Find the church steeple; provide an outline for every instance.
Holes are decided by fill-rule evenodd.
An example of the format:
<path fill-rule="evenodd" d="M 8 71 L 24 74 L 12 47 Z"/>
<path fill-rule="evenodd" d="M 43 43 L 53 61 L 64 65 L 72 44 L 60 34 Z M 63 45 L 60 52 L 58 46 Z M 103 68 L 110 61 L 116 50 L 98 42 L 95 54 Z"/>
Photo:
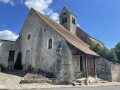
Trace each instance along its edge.
<path fill-rule="evenodd" d="M 59 17 L 60 24 L 62 25 L 67 29 L 74 34 L 76 34 L 77 22 L 77 18 L 70 10 L 65 7 L 64 7 Z"/>

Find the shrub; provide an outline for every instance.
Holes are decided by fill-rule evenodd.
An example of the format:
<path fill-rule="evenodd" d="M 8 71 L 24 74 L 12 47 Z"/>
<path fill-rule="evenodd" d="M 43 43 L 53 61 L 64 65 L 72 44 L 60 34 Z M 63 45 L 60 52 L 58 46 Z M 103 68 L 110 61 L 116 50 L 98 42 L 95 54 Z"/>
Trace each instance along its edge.
<path fill-rule="evenodd" d="M 34 68 L 30 65 L 28 65 L 28 67 L 26 71 L 27 72 L 33 72 L 34 70 Z"/>
<path fill-rule="evenodd" d="M 17 56 L 16 63 L 15 61 L 14 69 L 22 70 L 23 69 L 22 62 L 21 58 L 22 58 L 21 52 L 19 52 Z"/>

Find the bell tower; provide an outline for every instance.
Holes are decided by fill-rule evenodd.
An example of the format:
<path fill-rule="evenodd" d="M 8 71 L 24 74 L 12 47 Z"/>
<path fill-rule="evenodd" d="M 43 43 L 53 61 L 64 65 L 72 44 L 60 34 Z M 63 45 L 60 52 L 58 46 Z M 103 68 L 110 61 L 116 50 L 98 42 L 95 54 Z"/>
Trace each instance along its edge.
<path fill-rule="evenodd" d="M 60 24 L 66 28 L 68 30 L 74 34 L 76 34 L 77 22 L 77 18 L 70 10 L 65 7 L 64 7 L 59 17 Z"/>

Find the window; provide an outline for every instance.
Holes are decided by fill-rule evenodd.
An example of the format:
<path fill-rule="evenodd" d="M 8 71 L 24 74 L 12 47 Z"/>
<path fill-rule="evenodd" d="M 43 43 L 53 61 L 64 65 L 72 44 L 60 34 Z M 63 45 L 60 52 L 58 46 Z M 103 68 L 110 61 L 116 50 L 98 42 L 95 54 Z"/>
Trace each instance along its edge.
<path fill-rule="evenodd" d="M 75 24 L 75 18 L 72 17 L 72 23 Z"/>
<path fill-rule="evenodd" d="M 63 17 L 62 21 L 63 25 L 65 23 L 67 23 L 67 17 L 64 19 Z"/>
<path fill-rule="evenodd" d="M 62 22 L 64 25 L 64 19 L 63 17 Z"/>
<path fill-rule="evenodd" d="M 52 39 L 49 39 L 48 45 L 48 49 L 52 49 Z"/>
<path fill-rule="evenodd" d="M 28 33 L 27 40 L 29 40 L 31 36 L 30 33 L 29 35 Z"/>
<path fill-rule="evenodd" d="M 67 23 L 67 16 L 65 19 L 65 23 Z"/>
<path fill-rule="evenodd" d="M 67 14 L 66 13 L 65 9 L 64 11 L 63 9 L 63 15 Z"/>

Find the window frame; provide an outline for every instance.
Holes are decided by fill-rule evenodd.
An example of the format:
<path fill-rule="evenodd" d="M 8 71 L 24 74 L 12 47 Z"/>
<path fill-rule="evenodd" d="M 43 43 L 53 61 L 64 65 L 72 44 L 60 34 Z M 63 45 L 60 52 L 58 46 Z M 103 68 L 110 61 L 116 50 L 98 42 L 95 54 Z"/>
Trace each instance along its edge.
<path fill-rule="evenodd" d="M 28 34 L 27 36 L 27 40 L 30 40 L 31 38 L 31 34 Z"/>
<path fill-rule="evenodd" d="M 74 22 L 76 21 L 74 17 L 72 17 L 72 22 L 75 26 L 76 23 Z"/>
<path fill-rule="evenodd" d="M 48 41 L 47 49 L 48 47 L 48 49 L 52 49 L 53 48 L 53 42 L 53 38 L 49 38 Z M 52 44 L 51 46 L 50 44 L 51 44 Z M 50 41 L 51 39 L 51 42 Z"/>

